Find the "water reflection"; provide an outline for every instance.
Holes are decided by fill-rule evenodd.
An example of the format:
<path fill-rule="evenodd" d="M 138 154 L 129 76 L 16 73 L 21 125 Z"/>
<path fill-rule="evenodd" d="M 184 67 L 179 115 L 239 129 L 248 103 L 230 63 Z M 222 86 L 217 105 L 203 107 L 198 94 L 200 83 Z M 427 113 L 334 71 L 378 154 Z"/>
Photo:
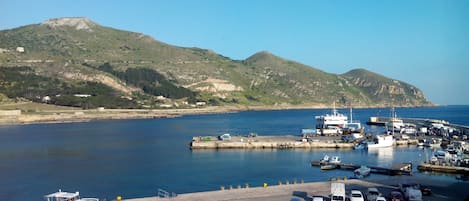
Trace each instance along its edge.
<path fill-rule="evenodd" d="M 382 166 L 387 166 L 392 165 L 393 158 L 394 152 L 394 148 L 392 147 L 387 147 L 385 148 L 380 148 L 368 149 L 368 154 L 371 156 L 376 157 L 376 161 L 377 165 Z"/>

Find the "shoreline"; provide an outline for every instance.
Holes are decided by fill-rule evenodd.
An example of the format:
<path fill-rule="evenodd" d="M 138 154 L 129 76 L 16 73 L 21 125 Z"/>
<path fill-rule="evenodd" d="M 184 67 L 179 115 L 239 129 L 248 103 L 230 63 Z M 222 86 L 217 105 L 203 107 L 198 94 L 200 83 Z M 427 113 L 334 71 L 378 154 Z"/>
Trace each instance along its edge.
<path fill-rule="evenodd" d="M 213 114 L 221 114 L 246 111 L 265 111 L 288 110 L 317 109 L 328 109 L 332 107 L 324 105 L 290 105 L 268 106 L 244 106 L 238 105 L 236 106 L 212 106 L 201 108 L 177 109 L 105 109 L 100 111 L 96 109 L 84 110 L 75 109 L 63 110 L 42 110 L 35 112 L 22 113 L 16 116 L 10 116 L 4 117 L 0 116 L 0 126 L 19 125 L 42 124 L 69 123 L 87 122 L 101 120 L 137 119 L 173 118 L 188 115 Z M 387 108 L 386 106 L 380 105 L 374 106 L 358 106 L 353 108 L 367 109 L 365 108 Z M 402 106 L 403 108 L 422 107 L 435 107 L 434 105 L 432 106 Z M 346 107 L 337 107 L 340 109 L 346 109 Z"/>

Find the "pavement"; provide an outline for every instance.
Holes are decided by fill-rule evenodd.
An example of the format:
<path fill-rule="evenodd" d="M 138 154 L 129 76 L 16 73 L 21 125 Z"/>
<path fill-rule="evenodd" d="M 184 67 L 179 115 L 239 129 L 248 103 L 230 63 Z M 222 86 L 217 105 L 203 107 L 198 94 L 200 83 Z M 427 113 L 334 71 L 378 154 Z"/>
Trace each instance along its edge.
<path fill-rule="evenodd" d="M 195 201 L 303 201 L 310 200 L 311 195 L 324 197 L 327 201 L 330 193 L 330 181 L 325 182 L 316 182 L 300 184 L 286 184 L 263 187 L 233 189 L 229 189 L 213 191 L 182 194 L 169 198 L 152 197 L 131 199 L 125 201 L 184 201 L 188 200 Z M 432 180 L 432 177 L 414 180 L 413 177 L 402 176 L 400 177 L 393 177 L 392 179 L 376 180 L 371 179 L 368 181 L 354 179 L 335 181 L 333 182 L 341 182 L 345 183 L 346 189 L 346 193 L 350 193 L 352 189 L 360 190 L 364 195 L 369 187 L 375 187 L 386 197 L 390 191 L 397 189 L 399 183 L 411 181 L 428 186 L 432 189 L 433 193 L 429 196 L 423 196 L 423 200 L 428 201 L 446 200 L 450 201 L 463 200 L 469 200 L 469 193 L 467 190 L 469 186 L 467 182 L 448 183 Z"/>

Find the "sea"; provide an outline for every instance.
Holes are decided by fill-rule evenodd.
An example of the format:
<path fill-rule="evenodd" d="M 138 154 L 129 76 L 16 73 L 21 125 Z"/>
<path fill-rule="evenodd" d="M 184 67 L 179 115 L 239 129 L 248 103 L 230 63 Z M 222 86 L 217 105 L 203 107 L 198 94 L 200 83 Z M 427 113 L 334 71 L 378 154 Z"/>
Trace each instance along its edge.
<path fill-rule="evenodd" d="M 111 200 L 117 197 L 130 198 L 157 196 L 159 189 L 178 194 L 193 192 L 217 190 L 222 186 L 226 188 L 248 185 L 253 187 L 265 184 L 275 185 L 279 182 L 294 181 L 301 182 L 325 181 L 333 177 L 344 177 L 353 176 L 351 171 L 336 170 L 324 172 L 310 165 L 311 160 L 320 160 L 325 154 L 341 156 L 343 162 L 377 166 L 389 167 L 396 163 L 411 162 L 415 165 L 413 177 L 432 177 L 448 182 L 459 182 L 454 175 L 421 173 L 416 170 L 416 166 L 432 154 L 434 150 L 425 149 L 409 146 L 374 151 L 360 150 L 316 149 L 310 150 L 303 149 L 285 150 L 267 149 L 191 150 L 189 144 L 193 136 L 220 135 L 224 133 L 235 135 L 244 135 L 255 132 L 259 135 L 300 135 L 302 128 L 315 128 L 315 116 L 330 113 L 330 109 L 299 109 L 295 110 L 249 111 L 220 114 L 194 115 L 163 119 L 111 120 L 77 123 L 0 126 L 0 200 L 18 201 L 35 200 L 45 200 L 43 196 L 60 190 L 70 192 L 79 191 L 82 197 L 96 197 L 102 199 Z M 441 106 L 437 107 L 396 108 L 397 117 L 442 119 L 456 124 L 469 125 L 469 106 Z M 372 109 L 353 109 L 353 120 L 359 120 L 364 124 L 370 116 L 390 116 L 390 108 L 376 108 Z M 343 109 L 338 112 L 348 115 L 349 109 Z M 370 177 L 385 178 L 391 176 L 371 175 Z M 367 127 L 370 131 L 378 128 Z"/>

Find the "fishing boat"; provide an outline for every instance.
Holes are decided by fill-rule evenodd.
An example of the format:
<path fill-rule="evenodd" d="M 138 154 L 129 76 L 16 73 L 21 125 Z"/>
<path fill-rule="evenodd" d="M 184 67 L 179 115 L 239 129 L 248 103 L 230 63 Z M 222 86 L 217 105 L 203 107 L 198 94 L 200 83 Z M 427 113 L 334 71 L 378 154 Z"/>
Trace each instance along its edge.
<path fill-rule="evenodd" d="M 341 162 L 341 160 L 339 156 L 332 156 L 334 157 L 330 158 L 328 162 L 332 164 L 339 165 Z"/>
<path fill-rule="evenodd" d="M 319 161 L 322 163 L 328 163 L 330 158 L 328 155 L 324 155 L 322 159 Z"/>
<path fill-rule="evenodd" d="M 401 132 L 401 130 L 404 126 L 403 120 L 397 117 L 394 107 L 392 107 L 391 110 L 391 118 L 389 122 L 388 123 L 392 126 L 387 130 Z"/>
<path fill-rule="evenodd" d="M 392 147 L 393 145 L 393 136 L 391 135 L 387 135 L 388 134 L 384 135 L 376 135 L 376 140 L 377 142 L 373 144 L 374 143 L 366 143 L 366 148 L 370 149 L 371 148 L 377 148 Z"/>
<path fill-rule="evenodd" d="M 432 140 L 427 140 L 424 142 L 424 146 L 427 147 L 431 147 L 435 148 L 440 147 L 441 143 L 441 139 L 435 138 L 430 139 Z"/>
<path fill-rule="evenodd" d="M 366 166 L 362 165 L 361 167 L 355 170 L 354 171 L 354 175 L 358 178 L 362 178 L 368 176 L 369 176 L 370 172 L 371 172 L 371 168 L 370 168 Z"/>
<path fill-rule="evenodd" d="M 341 161 L 339 156 L 336 156 L 330 157 L 327 155 L 325 155 L 320 161 L 321 166 L 320 167 L 321 170 L 330 170 L 335 169 L 340 165 Z"/>
<path fill-rule="evenodd" d="M 366 144 L 364 143 L 360 143 L 354 146 L 353 147 L 354 150 L 361 150 L 366 148 Z"/>

